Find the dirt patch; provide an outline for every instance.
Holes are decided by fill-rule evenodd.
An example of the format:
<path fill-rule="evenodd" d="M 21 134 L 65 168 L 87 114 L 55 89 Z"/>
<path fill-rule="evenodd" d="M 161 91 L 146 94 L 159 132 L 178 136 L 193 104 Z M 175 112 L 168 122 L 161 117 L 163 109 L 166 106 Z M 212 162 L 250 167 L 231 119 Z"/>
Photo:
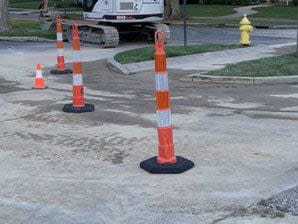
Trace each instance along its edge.
<path fill-rule="evenodd" d="M 16 86 L 20 84 L 16 82 L 13 82 L 6 80 L 2 78 L 0 78 L 0 94 L 3 94 L 13 92 L 25 90 L 25 89 L 18 87 Z"/>

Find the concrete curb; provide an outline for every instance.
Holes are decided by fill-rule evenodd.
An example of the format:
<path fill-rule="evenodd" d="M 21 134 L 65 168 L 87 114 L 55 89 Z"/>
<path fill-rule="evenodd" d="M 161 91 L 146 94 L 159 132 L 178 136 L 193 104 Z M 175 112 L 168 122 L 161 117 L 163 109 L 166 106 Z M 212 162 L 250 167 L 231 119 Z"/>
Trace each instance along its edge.
<path fill-rule="evenodd" d="M 215 63 L 211 64 L 204 64 L 198 69 L 194 68 L 190 70 L 197 70 L 199 72 L 194 74 L 183 77 L 179 80 L 185 81 L 212 82 L 224 83 L 265 84 L 272 84 L 287 83 L 298 82 L 298 73 L 297 76 L 279 77 L 232 77 L 215 76 L 211 76 L 203 75 L 208 71 L 219 69 L 226 64 L 242 62 L 238 60 L 232 62 L 225 62 L 219 61 Z M 230 55 L 239 55 L 239 52 L 249 53 L 251 51 L 259 54 L 262 56 L 254 58 L 255 55 L 243 61 L 259 59 L 258 58 L 272 57 L 277 56 L 273 53 L 277 52 L 273 49 L 278 48 L 285 46 L 290 46 L 294 43 L 288 43 L 286 44 L 282 44 L 266 46 L 259 46 L 247 48 L 232 49 L 230 50 L 214 52 L 208 52 L 200 54 L 188 55 L 179 57 L 175 57 L 168 59 L 168 68 L 176 69 L 185 61 L 190 61 L 193 59 L 199 61 L 203 59 L 206 60 L 211 57 L 216 57 L 220 58 L 229 57 L 236 58 Z M 125 75 L 131 75 L 139 72 L 148 71 L 152 71 L 154 67 L 154 61 L 149 61 L 134 63 L 126 64 L 122 64 L 118 62 L 113 58 L 107 59 L 107 66 L 112 70 L 118 73 Z M 205 72 L 199 73 L 200 70 Z"/>
<path fill-rule="evenodd" d="M 198 26 L 202 27 L 219 28 L 239 28 L 239 25 L 229 24 L 221 23 L 223 24 L 210 24 L 206 23 L 192 22 L 188 22 L 187 25 L 190 26 Z M 178 21 L 166 21 L 165 23 L 169 25 L 181 25 L 182 27 L 183 23 L 184 22 Z"/>
<path fill-rule="evenodd" d="M 269 85 L 278 84 L 286 84 L 291 83 L 298 82 L 298 75 L 294 76 L 272 77 L 241 77 L 219 76 L 211 76 L 198 74 L 195 74 L 191 75 L 185 76 L 179 79 L 182 81 L 187 81 L 205 83 L 212 83 L 233 84 L 248 84 L 252 85 L 259 84 L 271 84 Z M 129 71 L 126 67 L 115 60 L 115 59 L 111 58 L 107 60 L 107 64 L 110 69 L 118 73 L 125 75 L 132 75 L 133 73 Z"/>
<path fill-rule="evenodd" d="M 213 28 L 239 28 L 239 25 L 233 24 L 223 23 L 213 24 L 194 22 L 187 22 L 188 26 L 208 27 Z M 297 27 L 297 25 L 259 25 L 254 25 L 254 28 L 259 29 L 296 29 Z M 166 21 L 166 24 L 171 25 L 183 25 L 183 22 L 179 21 Z"/>
<path fill-rule="evenodd" d="M 188 81 L 206 83 L 212 83 L 233 84 L 253 84 L 251 85 L 258 84 L 286 84 L 296 82 L 298 82 L 298 75 L 294 76 L 273 77 L 239 77 L 219 76 L 211 76 L 205 75 L 196 74 L 192 75 L 189 75 L 181 78 L 180 80 L 183 81 Z"/>
<path fill-rule="evenodd" d="M 123 65 L 118 62 L 113 58 L 109 58 L 108 60 L 107 58 L 107 64 L 108 68 L 109 68 L 114 71 L 121 74 L 126 75 L 131 75 L 132 73 L 124 66 L 126 65 Z"/>
<path fill-rule="evenodd" d="M 19 42 L 55 42 L 55 40 L 45 38 L 35 37 L 0 37 L 0 41 L 4 41 Z"/>

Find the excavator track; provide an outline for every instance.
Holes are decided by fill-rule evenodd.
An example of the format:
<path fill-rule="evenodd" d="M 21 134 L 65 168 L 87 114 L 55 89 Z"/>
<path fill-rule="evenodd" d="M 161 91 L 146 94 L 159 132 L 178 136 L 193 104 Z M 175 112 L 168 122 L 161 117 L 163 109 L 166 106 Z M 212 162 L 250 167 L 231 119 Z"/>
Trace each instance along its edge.
<path fill-rule="evenodd" d="M 70 43 L 71 41 L 72 43 L 72 26 L 75 22 L 78 26 L 79 30 L 79 35 L 82 45 L 96 46 L 104 48 L 110 48 L 117 47 L 119 44 L 119 35 L 118 31 L 115 27 L 111 26 L 104 25 L 100 25 L 95 22 L 90 21 L 70 20 L 67 19 L 62 21 L 66 26 L 67 27 L 66 32 L 67 37 Z"/>
<path fill-rule="evenodd" d="M 104 48 L 111 48 L 119 46 L 120 37 L 119 32 L 122 36 L 121 27 L 116 26 L 99 24 L 95 21 L 77 20 L 66 19 L 61 22 L 66 25 L 66 35 L 69 42 L 72 42 L 72 27 L 75 22 L 78 26 L 79 30 L 79 35 L 82 45 L 92 46 L 96 46 Z M 170 30 L 168 25 L 161 23 L 147 23 L 142 26 L 131 24 L 126 24 L 127 28 L 129 25 L 134 28 L 129 29 L 135 33 L 130 35 L 135 35 L 136 32 L 140 34 L 146 34 L 149 40 L 154 41 L 154 35 L 157 30 L 162 30 L 165 34 L 165 43 L 170 37 Z M 129 30 L 128 28 L 125 29 Z"/>

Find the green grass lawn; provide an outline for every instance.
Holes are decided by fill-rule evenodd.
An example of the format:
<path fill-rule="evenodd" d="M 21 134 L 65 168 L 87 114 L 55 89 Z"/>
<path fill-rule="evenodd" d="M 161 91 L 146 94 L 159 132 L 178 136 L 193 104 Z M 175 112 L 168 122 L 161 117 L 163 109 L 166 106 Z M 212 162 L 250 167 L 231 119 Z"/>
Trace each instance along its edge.
<path fill-rule="evenodd" d="M 228 5 L 201 5 L 195 4 L 197 5 L 187 5 L 187 13 L 188 17 L 208 17 L 219 16 L 223 16 L 235 13 L 234 8 L 238 6 Z"/>
<path fill-rule="evenodd" d="M 10 0 L 10 7 L 16 8 L 31 9 L 37 9 L 41 1 L 39 0 Z M 52 7 L 59 8 L 63 8 L 64 6 L 68 8 L 71 7 L 76 7 L 76 6 L 72 0 L 65 0 L 64 2 L 61 0 L 50 0 L 49 2 L 49 6 Z"/>
<path fill-rule="evenodd" d="M 228 65 L 225 68 L 218 70 L 208 72 L 206 75 L 221 76 L 227 76 L 250 77 L 259 77 L 282 76 L 289 76 L 298 75 L 298 56 L 295 54 L 288 54 L 290 55 L 279 56 L 270 58 L 266 58 L 250 61 L 244 62 Z"/>
<path fill-rule="evenodd" d="M 256 8 L 257 14 L 249 16 L 249 18 L 254 26 L 272 26 L 276 25 L 280 26 L 288 25 L 292 26 L 298 24 L 298 6 L 270 6 L 268 7 Z M 215 18 L 217 16 L 232 14 L 233 12 L 233 8 L 238 6 L 232 6 L 210 5 L 205 5 L 203 6 L 197 5 L 193 9 L 191 5 L 188 8 L 188 17 L 192 17 L 188 20 L 191 22 L 195 22 L 205 24 L 216 24 L 235 25 L 239 25 L 241 18 Z M 215 17 L 213 18 L 193 18 L 196 17 L 209 17 L 207 16 Z M 210 8 L 210 12 L 208 11 Z M 229 12 L 227 11 L 232 10 Z"/>
<path fill-rule="evenodd" d="M 40 25 L 39 21 L 27 20 L 10 19 L 10 24 L 12 27 L 12 29 L 8 31 L 2 32 L 0 32 L 0 36 L 20 37 L 23 37 L 34 36 L 52 39 L 55 39 L 55 35 L 56 35 L 55 31 L 43 31 L 40 29 Z"/>
<path fill-rule="evenodd" d="M 254 17 L 270 18 L 283 19 L 287 19 L 298 20 L 298 6 L 268 6 L 270 7 L 265 7 L 253 9 L 256 11 L 258 11 L 258 13 L 254 15 L 251 16 Z"/>
<path fill-rule="evenodd" d="M 63 14 L 65 13 L 61 14 L 61 17 L 64 19 L 83 19 L 84 18 L 83 15 L 84 14 L 70 13 Z"/>
<path fill-rule="evenodd" d="M 182 46 L 166 46 L 166 49 L 167 57 L 172 57 L 196 54 L 208 52 L 221 51 L 223 50 L 239 48 L 241 46 L 237 45 L 221 45 L 216 44 L 212 45 L 191 45 L 186 47 Z M 154 47 L 152 46 L 148 46 L 150 47 L 147 47 L 131 50 L 126 51 L 119 53 L 114 57 L 116 61 L 117 61 L 122 64 L 126 64 L 129 63 L 146 61 L 153 60 L 154 58 Z"/>

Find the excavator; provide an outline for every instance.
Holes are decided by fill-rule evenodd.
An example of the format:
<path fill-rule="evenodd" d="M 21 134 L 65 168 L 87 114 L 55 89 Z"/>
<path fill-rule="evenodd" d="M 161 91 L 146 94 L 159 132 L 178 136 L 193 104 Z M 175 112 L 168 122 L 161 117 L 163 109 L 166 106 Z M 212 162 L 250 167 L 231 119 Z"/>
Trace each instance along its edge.
<path fill-rule="evenodd" d="M 168 26 L 162 22 L 164 18 L 164 0 L 82 0 L 82 6 L 84 11 L 83 15 L 84 19 L 80 20 L 63 19 L 63 23 L 66 27 L 66 34 L 67 38 L 71 43 L 72 37 L 72 24 L 77 22 L 79 30 L 79 36 L 82 44 L 99 46 L 105 48 L 109 48 L 118 46 L 121 36 L 128 36 L 132 37 L 143 36 L 150 40 L 153 40 L 155 31 L 162 30 L 165 34 L 165 39 L 170 39 L 170 31 Z M 42 0 L 42 1 L 39 7 L 41 20 L 52 21 L 56 21 L 51 16 L 48 9 L 49 0 Z"/>

